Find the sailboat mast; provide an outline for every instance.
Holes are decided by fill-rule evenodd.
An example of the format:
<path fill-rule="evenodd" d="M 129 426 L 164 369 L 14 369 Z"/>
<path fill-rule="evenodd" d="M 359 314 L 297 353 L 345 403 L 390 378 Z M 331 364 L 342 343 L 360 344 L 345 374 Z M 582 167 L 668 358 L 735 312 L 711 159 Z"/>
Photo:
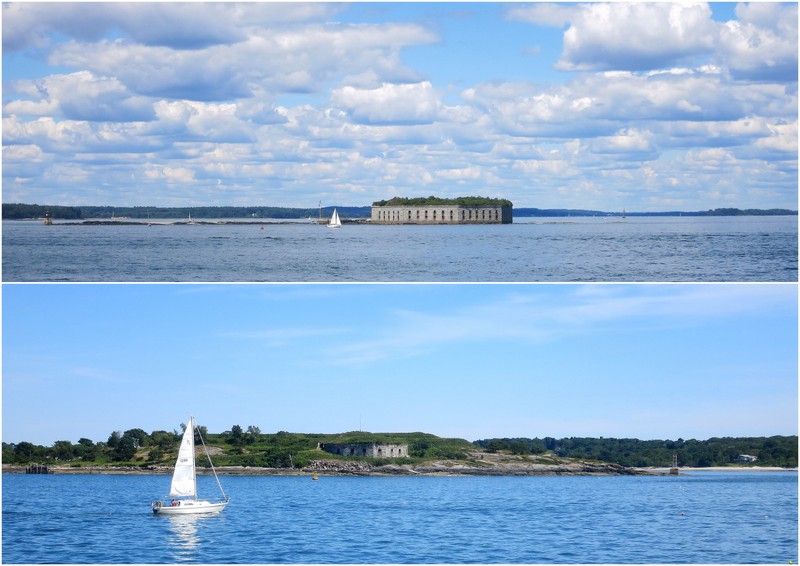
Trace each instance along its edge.
<path fill-rule="evenodd" d="M 197 501 L 197 490 L 195 453 L 194 434 L 194 417 L 190 415 L 189 425 L 187 425 L 191 427 L 191 451 L 192 459 L 191 457 L 192 467 L 192 477 L 194 484 L 194 497 Z"/>

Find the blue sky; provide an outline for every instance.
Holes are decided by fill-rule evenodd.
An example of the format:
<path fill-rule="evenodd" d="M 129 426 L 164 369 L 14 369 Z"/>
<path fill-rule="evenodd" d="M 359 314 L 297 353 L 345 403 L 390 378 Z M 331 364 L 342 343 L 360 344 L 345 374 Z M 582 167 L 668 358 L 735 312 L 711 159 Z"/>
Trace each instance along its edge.
<path fill-rule="evenodd" d="M 335 433 L 361 429 L 374 432 L 423 432 L 472 440 L 489 437 L 599 436 L 664 439 L 797 434 L 798 367 L 797 290 L 796 285 L 429 285 L 124 285 L 7 285 L 3 286 L 2 439 L 6 442 L 30 441 L 48 446 L 57 440 L 105 440 L 114 429 L 175 430 L 191 411 L 212 433 L 256 424 L 264 432 L 278 431 Z"/>
<path fill-rule="evenodd" d="M 3 5 L 3 202 L 131 206 L 270 205 L 274 206 L 363 205 L 389 197 L 482 195 L 509 198 L 519 207 L 584 208 L 617 211 L 703 210 L 716 207 L 797 208 L 797 44 L 797 3 L 706 4 L 634 3 L 350 3 L 68 3 L 11 2 Z"/>

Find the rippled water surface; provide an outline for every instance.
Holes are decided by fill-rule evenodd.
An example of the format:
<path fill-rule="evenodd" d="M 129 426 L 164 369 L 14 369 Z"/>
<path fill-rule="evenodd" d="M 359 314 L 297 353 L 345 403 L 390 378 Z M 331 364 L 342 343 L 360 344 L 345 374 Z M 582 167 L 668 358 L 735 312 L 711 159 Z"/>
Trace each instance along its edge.
<path fill-rule="evenodd" d="M 637 218 L 522 219 L 512 225 L 420 226 L 347 225 L 337 230 L 305 223 L 273 224 L 205 225 L 100 226 L 66 225 L 45 226 L 37 222 L 3 222 L 3 281 L 208 281 L 278 281 L 282 282 L 377 281 L 573 281 L 798 281 L 797 217 L 649 217 Z"/>
<path fill-rule="evenodd" d="M 510 563 L 782 563 L 797 562 L 798 538 L 797 472 L 700 472 L 679 477 L 323 477 L 318 482 L 306 477 L 221 477 L 231 502 L 220 516 L 171 517 L 151 515 L 148 504 L 167 490 L 168 476 L 67 476 L 3 475 L 2 560 L 6 563 Z M 200 477 L 201 489 L 213 489 L 213 478 Z"/>

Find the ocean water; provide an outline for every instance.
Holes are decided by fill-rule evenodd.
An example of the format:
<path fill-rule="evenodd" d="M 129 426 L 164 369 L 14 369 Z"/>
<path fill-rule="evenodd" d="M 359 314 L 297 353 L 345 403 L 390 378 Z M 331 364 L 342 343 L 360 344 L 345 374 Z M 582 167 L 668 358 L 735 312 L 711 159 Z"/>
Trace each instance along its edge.
<path fill-rule="evenodd" d="M 222 514 L 214 516 L 154 517 L 149 508 L 150 501 L 163 496 L 169 485 L 168 476 L 90 475 L 2 475 L 2 559 L 4 563 L 572 563 L 797 563 L 798 554 L 798 489 L 796 472 L 697 472 L 677 477 L 325 477 L 259 477 L 221 476 L 222 485 L 232 501 Z M 201 489 L 215 489 L 213 477 L 200 477 Z"/>
<path fill-rule="evenodd" d="M 512 225 L 415 226 L 346 225 L 336 230 L 307 223 L 217 225 L 88 226 L 76 225 L 45 226 L 38 222 L 3 221 L 2 259 L 3 281 L 160 282 L 402 282 L 425 281 L 477 282 L 640 282 L 663 281 L 696 282 L 798 282 L 798 217 L 645 217 L 631 218 L 519 219 Z"/>

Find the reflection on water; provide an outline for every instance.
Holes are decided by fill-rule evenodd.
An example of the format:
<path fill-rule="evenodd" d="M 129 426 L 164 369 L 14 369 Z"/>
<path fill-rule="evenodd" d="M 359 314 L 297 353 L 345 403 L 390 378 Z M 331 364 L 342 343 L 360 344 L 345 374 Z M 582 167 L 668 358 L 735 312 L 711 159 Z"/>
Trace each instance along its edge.
<path fill-rule="evenodd" d="M 171 533 L 168 539 L 168 546 L 172 550 L 171 554 L 176 562 L 192 562 L 197 561 L 197 554 L 200 538 L 197 533 L 200 521 L 209 518 L 196 515 L 176 515 L 167 517 L 170 522 Z"/>

